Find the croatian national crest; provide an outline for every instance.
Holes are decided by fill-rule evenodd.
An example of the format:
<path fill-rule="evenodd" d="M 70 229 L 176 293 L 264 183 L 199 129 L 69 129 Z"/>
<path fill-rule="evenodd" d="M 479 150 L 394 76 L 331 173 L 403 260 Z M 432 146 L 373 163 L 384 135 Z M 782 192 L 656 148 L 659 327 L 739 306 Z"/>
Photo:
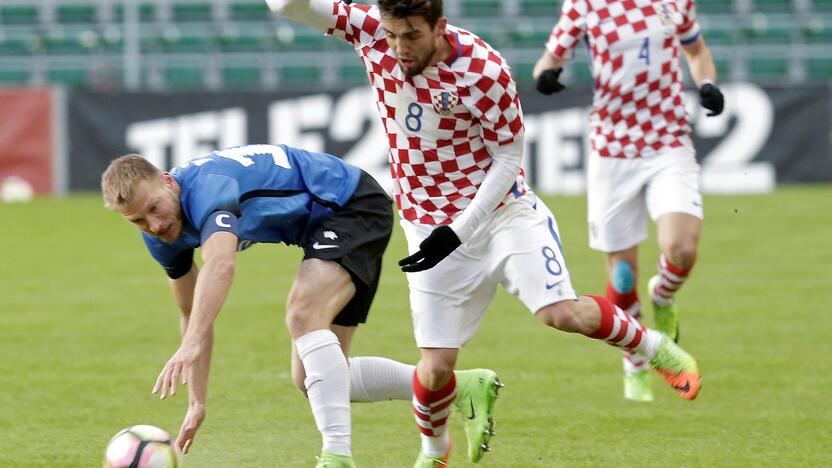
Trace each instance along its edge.
<path fill-rule="evenodd" d="M 457 94 L 446 91 L 441 91 L 439 92 L 432 92 L 432 101 L 434 109 L 441 115 L 451 115 L 454 108 L 459 102 L 459 98 Z"/>
<path fill-rule="evenodd" d="M 666 2 L 659 3 L 658 14 L 661 20 L 662 24 L 667 26 L 674 25 L 680 25 L 683 21 L 682 15 L 674 5 L 671 5 Z"/>

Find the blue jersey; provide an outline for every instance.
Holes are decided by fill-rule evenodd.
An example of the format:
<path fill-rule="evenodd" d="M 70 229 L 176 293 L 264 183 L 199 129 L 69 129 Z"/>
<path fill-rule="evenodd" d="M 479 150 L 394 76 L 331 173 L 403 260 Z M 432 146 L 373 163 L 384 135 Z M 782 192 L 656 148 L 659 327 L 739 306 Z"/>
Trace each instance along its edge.
<path fill-rule="evenodd" d="M 249 145 L 219 150 L 175 168 L 170 172 L 181 188 L 180 200 L 183 217 L 182 235 L 172 244 L 143 232 L 144 241 L 153 257 L 163 266 L 171 277 L 183 276 L 190 269 L 193 252 L 212 233 L 222 229 L 238 235 L 240 250 L 254 243 L 283 243 L 303 246 L 308 235 L 321 219 L 331 215 L 352 197 L 361 175 L 361 170 L 331 155 L 312 152 L 286 146 Z"/>

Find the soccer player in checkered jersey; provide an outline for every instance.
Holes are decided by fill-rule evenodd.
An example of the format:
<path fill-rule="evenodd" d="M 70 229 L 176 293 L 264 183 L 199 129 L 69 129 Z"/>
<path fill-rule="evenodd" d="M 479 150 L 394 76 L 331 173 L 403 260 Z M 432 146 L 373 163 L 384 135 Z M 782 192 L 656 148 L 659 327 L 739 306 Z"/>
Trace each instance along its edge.
<path fill-rule="evenodd" d="M 693 79 L 698 86 L 702 106 L 713 116 L 722 113 L 724 98 L 715 84 L 716 72 L 711 54 L 702 37 L 695 15 L 694 0 L 622 0 L 564 0 L 560 17 L 533 72 L 540 92 L 550 94 L 564 89 L 558 79 L 564 65 L 581 39 L 586 41 L 591 57 L 591 67 L 595 82 L 591 126 L 591 154 L 588 165 L 588 215 L 591 247 L 605 253 L 608 275 L 607 298 L 637 319 L 640 315 L 640 303 L 636 288 L 638 245 L 647 238 L 647 215 L 655 221 L 660 252 L 658 272 L 648 283 L 648 293 L 654 308 L 656 327 L 678 342 L 678 325 L 674 296 L 686 280 L 695 262 L 703 212 L 699 183 L 699 172 L 682 94 L 684 90 L 679 60 L 680 48 L 684 53 Z M 624 352 L 625 398 L 638 401 L 653 400 L 645 359 Z"/>
<path fill-rule="evenodd" d="M 348 4 L 335 0 L 268 0 L 271 8 L 287 17 L 350 42 L 363 61 L 376 94 L 378 109 L 388 136 L 390 168 L 394 181 L 394 194 L 411 255 L 399 262 L 408 277 L 415 338 L 422 354 L 413 377 L 413 408 L 422 436 L 422 449 L 414 467 L 445 466 L 450 448 L 446 422 L 453 402 L 465 418 L 469 457 L 476 463 L 488 449 L 496 391 L 500 384 L 495 373 L 484 369 L 478 379 L 458 383 L 453 372 L 459 349 L 474 335 L 499 283 L 518 297 L 544 324 L 604 341 L 642 355 L 686 398 L 695 399 L 701 383 L 695 360 L 661 332 L 646 329 L 602 296 L 577 297 L 571 285 L 555 220 L 549 209 L 526 186 L 521 169 L 524 129 L 517 91 L 508 66 L 502 56 L 474 34 L 448 24 L 440 0 L 380 0 L 377 6 Z"/>

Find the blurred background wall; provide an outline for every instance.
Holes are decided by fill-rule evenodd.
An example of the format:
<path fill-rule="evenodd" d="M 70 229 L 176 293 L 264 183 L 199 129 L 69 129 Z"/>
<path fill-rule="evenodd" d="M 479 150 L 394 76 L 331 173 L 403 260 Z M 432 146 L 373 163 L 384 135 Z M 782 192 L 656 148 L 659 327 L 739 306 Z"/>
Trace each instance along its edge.
<path fill-rule="evenodd" d="M 342 156 L 374 173 L 383 182 L 386 177 L 386 149 L 363 67 L 350 46 L 269 13 L 263 0 L 1 0 L 0 5 L 0 184 L 27 185 L 38 195 L 96 189 L 100 173 L 110 159 L 127 152 L 140 152 L 163 168 L 178 164 L 220 146 L 265 142 L 297 145 Z M 832 0 L 697 0 L 697 10 L 704 37 L 712 49 L 728 104 L 721 117 L 705 118 L 693 93 L 688 100 L 706 192 L 733 193 L 768 192 L 779 183 L 832 181 Z M 583 165 L 592 82 L 584 48 L 563 75 L 569 91 L 548 99 L 534 93 L 530 73 L 560 12 L 559 0 L 444 0 L 450 23 L 466 28 L 487 40 L 507 58 L 519 83 L 526 119 L 528 151 L 525 166 L 537 190 L 546 193 L 582 193 L 584 185 Z"/>

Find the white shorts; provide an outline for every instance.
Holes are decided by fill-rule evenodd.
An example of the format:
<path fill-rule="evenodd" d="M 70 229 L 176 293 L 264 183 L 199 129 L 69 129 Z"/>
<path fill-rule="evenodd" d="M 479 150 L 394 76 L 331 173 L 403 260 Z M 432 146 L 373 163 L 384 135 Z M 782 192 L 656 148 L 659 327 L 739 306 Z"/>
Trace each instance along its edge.
<path fill-rule="evenodd" d="M 604 158 L 593 155 L 588 160 L 588 215 L 590 248 L 604 252 L 618 252 L 637 245 L 647 238 L 647 214 L 654 221 L 665 213 L 688 213 L 702 220 L 703 216 L 702 198 L 699 188 L 700 168 L 692 148 L 684 147 L 674 149 L 649 157 L 632 159 Z"/>
<path fill-rule="evenodd" d="M 476 332 L 499 284 L 522 301 L 533 313 L 548 305 L 565 300 L 575 300 L 576 295 L 571 283 L 562 249 L 556 221 L 550 210 L 530 192 L 520 198 L 513 200 L 497 210 L 480 225 L 470 240 L 458 248 L 433 268 L 425 271 L 407 274 L 410 292 L 410 301 L 416 341 L 419 348 L 461 348 Z M 436 227 L 400 220 L 406 236 L 410 254 L 415 253 L 420 243 Z"/>

